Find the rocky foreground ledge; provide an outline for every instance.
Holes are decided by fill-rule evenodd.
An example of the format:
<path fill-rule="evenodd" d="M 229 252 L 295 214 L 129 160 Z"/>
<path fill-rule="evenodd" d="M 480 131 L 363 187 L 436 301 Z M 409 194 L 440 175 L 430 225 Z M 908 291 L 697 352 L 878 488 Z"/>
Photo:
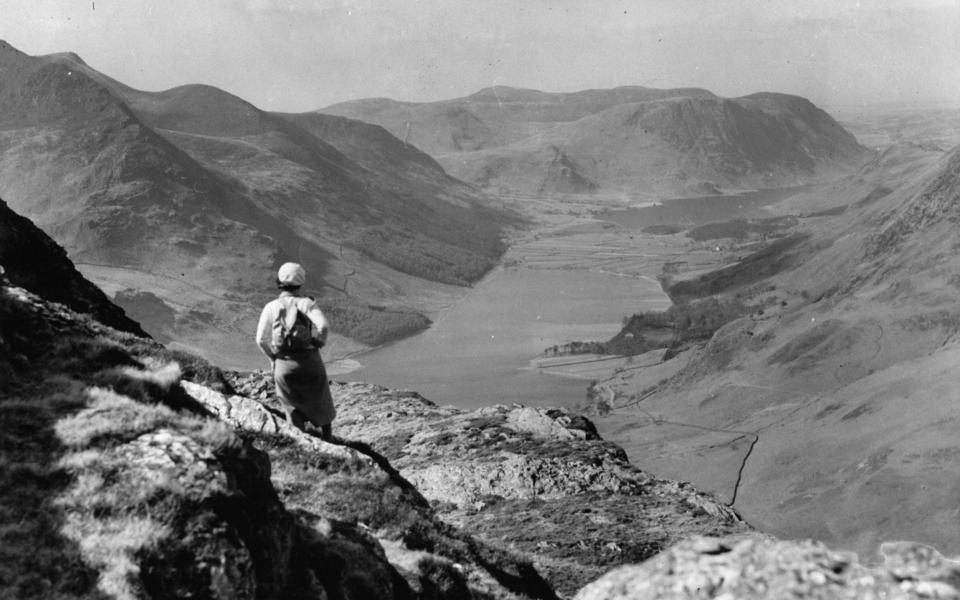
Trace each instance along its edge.
<path fill-rule="evenodd" d="M 654 478 L 630 464 L 622 448 L 601 439 L 588 419 L 559 410 L 512 406 L 495 406 L 469 411 L 437 406 L 419 395 L 361 383 L 335 384 L 332 389 L 339 413 L 334 430 L 338 436 L 370 446 L 424 496 L 440 519 L 487 543 L 512 550 L 527 558 L 559 593 L 569 595 L 613 566 L 645 560 L 677 541 L 694 534 L 716 535 L 750 530 L 734 510 L 684 484 Z M 234 378 L 235 388 L 266 406 L 272 406 L 272 383 L 261 373 Z"/>
<path fill-rule="evenodd" d="M 686 485 L 657 479 L 631 465 L 620 448 L 600 439 L 588 420 L 562 411 L 499 406 L 469 412 L 434 405 L 416 394 L 360 384 L 337 384 L 337 444 L 290 428 L 277 412 L 264 374 L 225 374 L 196 359 L 114 330 L 8 285 L 0 291 L 0 536 L 0 596 L 36 598 L 262 598 L 505 599 L 574 597 L 593 600 L 628 598 L 959 598 L 960 568 L 931 549 L 909 544 L 887 545 L 884 565 L 872 569 L 812 542 L 781 542 L 754 532 L 728 507 Z"/>

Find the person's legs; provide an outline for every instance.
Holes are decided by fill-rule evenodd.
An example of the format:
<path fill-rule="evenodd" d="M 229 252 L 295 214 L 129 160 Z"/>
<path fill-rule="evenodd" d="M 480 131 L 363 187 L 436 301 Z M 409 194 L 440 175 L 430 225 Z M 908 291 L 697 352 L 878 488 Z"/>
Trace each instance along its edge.
<path fill-rule="evenodd" d="M 321 426 L 321 436 L 323 440 L 328 441 L 332 441 L 332 424 L 329 423 Z"/>
<path fill-rule="evenodd" d="M 290 424 L 302 431 L 306 431 L 306 420 L 304 414 L 295 407 L 287 412 L 287 419 Z"/>

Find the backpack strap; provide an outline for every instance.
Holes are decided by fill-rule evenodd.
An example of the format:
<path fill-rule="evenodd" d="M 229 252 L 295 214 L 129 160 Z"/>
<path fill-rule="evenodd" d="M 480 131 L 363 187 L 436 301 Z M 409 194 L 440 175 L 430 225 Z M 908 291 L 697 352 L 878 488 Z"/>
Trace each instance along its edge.
<path fill-rule="evenodd" d="M 279 318 L 283 325 L 284 331 L 290 331 L 293 327 L 296 321 L 298 311 L 297 302 L 298 298 L 290 296 L 282 296 L 279 298 L 280 306 Z"/>

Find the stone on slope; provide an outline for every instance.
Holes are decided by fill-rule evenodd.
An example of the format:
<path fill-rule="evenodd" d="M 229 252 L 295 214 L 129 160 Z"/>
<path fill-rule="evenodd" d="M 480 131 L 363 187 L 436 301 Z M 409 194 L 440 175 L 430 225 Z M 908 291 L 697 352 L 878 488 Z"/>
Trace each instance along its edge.
<path fill-rule="evenodd" d="M 576 600 L 625 600 L 629 599 L 686 600 L 699 599 L 746 600 L 774 598 L 857 599 L 879 599 L 960 598 L 960 563 L 945 558 L 930 547 L 906 542 L 886 544 L 880 549 L 884 560 L 881 566 L 871 567 L 860 564 L 855 554 L 833 551 L 815 541 L 783 541 L 752 535 L 720 538 L 699 537 L 682 542 L 642 564 L 618 568 L 582 589 L 576 596 Z"/>
<path fill-rule="evenodd" d="M 720 535 L 751 530 L 735 510 L 685 484 L 657 479 L 630 464 L 622 448 L 600 439 L 590 421 L 566 410 L 500 405 L 469 411 L 437 406 L 418 394 L 359 383 L 346 383 L 332 387 L 339 414 L 334 428 L 340 435 L 367 443 L 379 452 L 432 503 L 441 518 L 486 541 L 510 546 L 527 554 L 560 594 L 571 594 L 612 566 L 643 560 L 682 538 L 692 534 Z"/>
<path fill-rule="evenodd" d="M 229 396 L 192 382 L 184 381 L 181 385 L 189 395 L 199 402 L 221 420 L 237 429 L 262 434 L 281 434 L 292 438 L 307 451 L 317 452 L 330 455 L 341 459 L 362 462 L 371 462 L 368 457 L 353 449 L 341 445 L 329 443 L 315 436 L 302 432 L 287 422 L 283 416 L 271 411 L 258 401 L 238 395 Z"/>

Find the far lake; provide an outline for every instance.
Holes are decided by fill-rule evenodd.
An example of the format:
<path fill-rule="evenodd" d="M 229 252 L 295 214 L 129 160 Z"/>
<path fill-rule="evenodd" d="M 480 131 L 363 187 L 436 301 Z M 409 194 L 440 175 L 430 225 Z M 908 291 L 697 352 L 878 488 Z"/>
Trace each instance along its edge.
<path fill-rule="evenodd" d="M 672 225 L 697 226 L 709 223 L 743 219 L 771 217 L 769 213 L 763 211 L 763 207 L 784 200 L 809 188 L 810 186 L 751 191 L 733 195 L 723 195 L 670 199 L 657 204 L 613 209 L 597 213 L 596 218 L 616 224 L 626 228 L 639 228 L 657 225 Z"/>
<path fill-rule="evenodd" d="M 623 318 L 638 312 L 667 309 L 670 301 L 653 278 L 626 277 L 582 268 L 532 268 L 522 266 L 496 269 L 456 305 L 445 311 L 434 325 L 422 334 L 355 357 L 363 368 L 335 378 L 376 383 L 393 388 L 415 390 L 436 403 L 472 408 L 501 403 L 520 403 L 528 405 L 570 406 L 584 401 L 589 381 L 544 373 L 530 367 L 530 361 L 542 355 L 544 348 L 568 342 L 606 340 L 619 331 Z M 650 225 L 675 224 L 694 226 L 712 222 L 768 216 L 761 208 L 795 194 L 805 188 L 760 190 L 731 196 L 716 196 L 665 200 L 662 204 L 613 209 L 594 215 L 597 220 L 612 222 L 625 229 L 639 229 Z M 570 265 L 592 263 L 588 255 L 581 256 L 566 254 Z M 566 245 L 557 257 L 571 250 Z"/>
<path fill-rule="evenodd" d="M 395 388 L 415 390 L 438 404 L 472 408 L 500 403 L 520 403 L 530 405 L 568 406 L 583 401 L 588 381 L 543 374 L 531 369 L 528 363 L 549 346 L 576 340 L 605 340 L 619 331 L 623 317 L 645 310 L 663 310 L 670 302 L 656 281 L 644 278 L 629 278 L 583 270 L 498 268 L 480 283 L 467 297 L 450 309 L 426 332 L 398 343 L 355 357 L 364 367 L 342 377 L 350 380 L 377 383 Z"/>

